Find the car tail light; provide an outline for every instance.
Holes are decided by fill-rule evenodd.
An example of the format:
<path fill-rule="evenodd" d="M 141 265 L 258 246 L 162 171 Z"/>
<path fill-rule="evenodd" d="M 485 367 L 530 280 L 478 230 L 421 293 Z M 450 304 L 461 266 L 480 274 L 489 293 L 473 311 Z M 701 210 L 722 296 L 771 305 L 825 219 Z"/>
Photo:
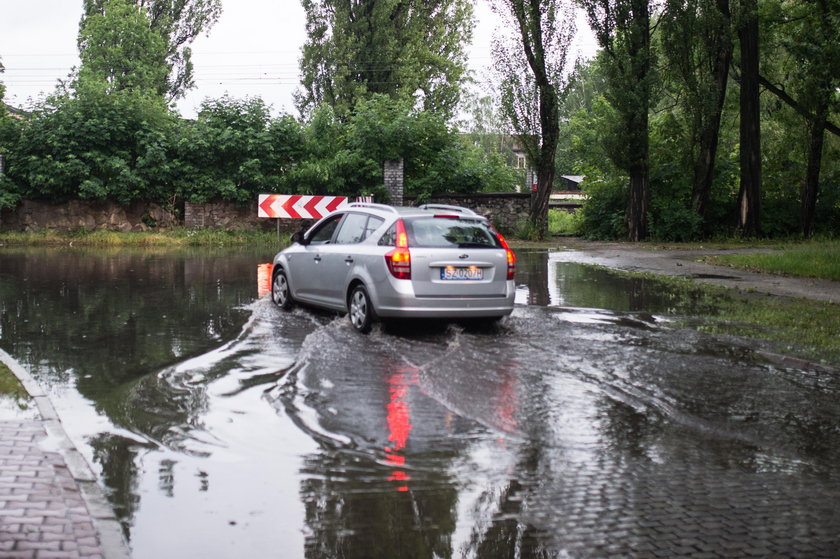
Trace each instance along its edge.
<path fill-rule="evenodd" d="M 402 220 L 398 220 L 395 224 L 396 230 L 396 248 L 385 255 L 386 264 L 391 274 L 398 279 L 411 279 L 411 257 L 408 245 L 407 235 L 404 224 Z"/>
<path fill-rule="evenodd" d="M 494 231 L 499 241 L 506 252 L 507 260 L 507 280 L 513 280 L 515 275 L 516 265 L 516 259 L 515 255 L 507 243 L 504 237 L 499 233 Z"/>

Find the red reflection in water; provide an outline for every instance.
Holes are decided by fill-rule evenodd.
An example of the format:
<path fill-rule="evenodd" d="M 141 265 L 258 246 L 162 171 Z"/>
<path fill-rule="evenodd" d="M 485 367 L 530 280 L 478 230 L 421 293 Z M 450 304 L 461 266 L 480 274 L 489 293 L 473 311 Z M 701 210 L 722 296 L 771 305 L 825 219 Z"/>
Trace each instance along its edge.
<path fill-rule="evenodd" d="M 389 431 L 388 441 L 392 444 L 385 448 L 386 456 L 386 463 L 402 468 L 405 464 L 405 456 L 401 454 L 404 450 L 412 427 L 410 419 L 410 410 L 407 400 L 408 384 L 415 381 L 413 374 L 405 371 L 395 373 L 388 379 L 390 400 L 386 407 L 387 411 L 387 420 Z M 406 471 L 400 469 L 392 471 L 389 481 L 408 482 L 410 478 Z M 408 491 L 408 485 L 400 485 L 396 490 L 400 491 Z"/>
<path fill-rule="evenodd" d="M 257 266 L 257 279 L 258 297 L 261 298 L 267 295 L 271 292 L 271 283 L 273 267 L 273 263 L 264 263 Z"/>
<path fill-rule="evenodd" d="M 518 378 L 513 365 L 504 368 L 502 380 L 496 399 L 496 412 L 500 422 L 500 427 L 507 432 L 516 432 L 518 428 L 518 421 L 516 417 L 519 405 L 518 400 Z"/>

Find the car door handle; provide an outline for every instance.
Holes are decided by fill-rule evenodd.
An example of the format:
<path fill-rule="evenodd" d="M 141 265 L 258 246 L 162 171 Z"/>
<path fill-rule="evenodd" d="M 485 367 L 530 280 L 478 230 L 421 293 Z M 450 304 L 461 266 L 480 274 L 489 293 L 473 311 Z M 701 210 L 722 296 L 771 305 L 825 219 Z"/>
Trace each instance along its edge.
<path fill-rule="evenodd" d="M 351 256 L 347 256 L 344 261 L 348 264 L 352 264 L 354 261 L 353 257 Z"/>
<path fill-rule="evenodd" d="M 323 258 L 319 255 L 315 255 L 314 257 L 314 261 L 317 263 L 320 263 L 322 259 Z"/>

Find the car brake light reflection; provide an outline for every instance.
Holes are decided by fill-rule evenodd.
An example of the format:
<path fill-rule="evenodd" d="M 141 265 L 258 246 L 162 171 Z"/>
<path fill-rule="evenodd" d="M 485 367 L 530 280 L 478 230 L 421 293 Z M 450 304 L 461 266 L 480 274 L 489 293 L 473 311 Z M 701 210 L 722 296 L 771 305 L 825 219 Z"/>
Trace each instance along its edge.
<path fill-rule="evenodd" d="M 273 264 L 271 263 L 258 264 L 257 270 L 258 298 L 261 298 L 267 295 L 271 292 L 271 287 Z"/>
<path fill-rule="evenodd" d="M 406 460 L 403 454 L 412 427 L 410 419 L 410 410 L 407 400 L 408 386 L 410 382 L 415 382 L 412 374 L 405 372 L 397 372 L 388 378 L 390 401 L 386 406 L 389 435 L 388 439 L 391 444 L 384 449 L 386 453 L 386 463 L 397 468 L 404 468 Z M 388 479 L 389 481 L 406 482 L 411 478 L 404 469 L 394 469 Z M 396 488 L 401 492 L 408 491 L 408 485 L 401 485 Z"/>

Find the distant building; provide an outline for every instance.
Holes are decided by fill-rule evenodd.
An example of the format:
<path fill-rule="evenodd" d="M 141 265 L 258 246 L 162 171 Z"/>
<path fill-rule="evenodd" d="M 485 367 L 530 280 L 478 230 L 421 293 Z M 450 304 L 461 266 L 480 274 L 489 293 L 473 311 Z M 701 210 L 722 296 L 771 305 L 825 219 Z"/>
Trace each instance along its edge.
<path fill-rule="evenodd" d="M 578 175 L 561 175 L 557 185 L 560 191 L 581 191 L 581 184 L 585 177 Z"/>

